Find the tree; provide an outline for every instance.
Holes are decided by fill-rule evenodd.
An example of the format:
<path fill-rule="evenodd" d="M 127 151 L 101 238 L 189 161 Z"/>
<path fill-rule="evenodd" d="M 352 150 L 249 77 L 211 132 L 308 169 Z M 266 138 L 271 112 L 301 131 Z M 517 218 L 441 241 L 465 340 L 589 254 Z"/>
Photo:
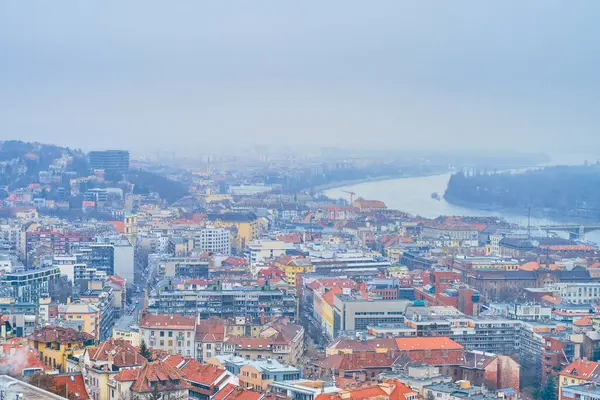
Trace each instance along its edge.
<path fill-rule="evenodd" d="M 140 346 L 140 354 L 150 362 L 151 360 L 152 362 L 152 355 L 144 340 L 142 339 Z"/>
<path fill-rule="evenodd" d="M 56 386 L 54 378 L 50 375 L 48 375 L 41 371 L 39 371 L 29 376 L 28 383 L 46 391 L 53 392 Z"/>
<path fill-rule="evenodd" d="M 553 378 L 548 379 L 542 388 L 540 395 L 541 400 L 556 400 L 557 398 L 557 392 L 556 377 L 551 377 Z"/>

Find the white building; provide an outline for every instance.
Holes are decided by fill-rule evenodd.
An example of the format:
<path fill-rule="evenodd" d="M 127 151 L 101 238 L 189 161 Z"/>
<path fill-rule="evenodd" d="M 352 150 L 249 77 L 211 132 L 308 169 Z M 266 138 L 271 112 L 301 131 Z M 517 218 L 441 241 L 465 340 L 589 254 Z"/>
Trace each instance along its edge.
<path fill-rule="evenodd" d="M 195 341 L 196 319 L 192 316 L 169 315 L 163 314 L 148 314 L 143 317 L 140 326 L 140 336 L 147 346 L 153 349 L 165 351 L 171 354 L 178 354 L 183 356 L 192 357 L 195 355 Z"/>
<path fill-rule="evenodd" d="M 250 251 L 249 262 L 251 266 L 265 261 L 271 259 L 286 255 L 288 250 L 294 250 L 294 244 L 276 240 L 254 240 L 249 243 L 248 247 Z"/>
<path fill-rule="evenodd" d="M 596 303 L 600 298 L 600 282 L 570 283 L 561 282 L 553 284 L 548 287 L 552 291 L 555 296 L 561 297 L 564 302 L 578 304 L 587 304 Z"/>
<path fill-rule="evenodd" d="M 231 255 L 231 234 L 228 229 L 211 227 L 203 228 L 194 236 L 194 249 L 198 249 L 202 251 L 218 254 Z"/>

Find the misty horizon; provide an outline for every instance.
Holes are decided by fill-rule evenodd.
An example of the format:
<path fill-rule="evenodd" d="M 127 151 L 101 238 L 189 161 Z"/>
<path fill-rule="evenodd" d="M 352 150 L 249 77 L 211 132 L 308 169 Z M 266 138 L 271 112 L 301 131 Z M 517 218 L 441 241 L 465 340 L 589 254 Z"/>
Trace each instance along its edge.
<path fill-rule="evenodd" d="M 43 3 L 7 3 L 0 6 L 0 50 L 4 56 L 0 68 L 0 108 L 2 112 L 2 140 L 13 139 L 57 144 L 86 149 L 125 148 L 137 153 L 161 151 L 204 153 L 262 146 L 297 149 L 328 147 L 397 150 L 565 152 L 599 153 L 600 66 L 598 2 L 584 1 L 568 4 L 548 1 L 479 3 L 470 1 L 441 4 L 384 1 L 374 5 L 355 1 L 290 4 L 269 1 L 231 5 L 221 3 L 201 4 L 187 0 L 170 5 L 149 0 L 141 6 L 110 1 L 96 4 Z"/>

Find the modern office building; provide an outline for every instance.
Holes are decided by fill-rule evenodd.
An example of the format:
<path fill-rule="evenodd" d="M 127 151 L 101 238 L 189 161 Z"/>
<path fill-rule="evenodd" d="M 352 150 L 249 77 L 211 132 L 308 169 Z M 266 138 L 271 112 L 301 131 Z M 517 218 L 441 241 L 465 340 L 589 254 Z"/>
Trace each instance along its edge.
<path fill-rule="evenodd" d="M 102 170 L 109 172 L 125 173 L 129 170 L 130 160 L 130 155 L 128 151 L 122 150 L 107 150 L 105 151 L 93 151 L 89 153 L 90 168 L 93 170 Z"/>
<path fill-rule="evenodd" d="M 367 332 L 367 327 L 371 325 L 388 324 L 396 324 L 404 322 L 404 314 L 407 307 L 413 303 L 407 300 L 384 300 L 380 298 L 369 298 L 357 297 L 352 295 L 341 294 L 334 296 L 333 303 L 334 320 L 333 329 L 333 337 L 335 337 L 342 331 L 350 332 L 361 331 Z"/>

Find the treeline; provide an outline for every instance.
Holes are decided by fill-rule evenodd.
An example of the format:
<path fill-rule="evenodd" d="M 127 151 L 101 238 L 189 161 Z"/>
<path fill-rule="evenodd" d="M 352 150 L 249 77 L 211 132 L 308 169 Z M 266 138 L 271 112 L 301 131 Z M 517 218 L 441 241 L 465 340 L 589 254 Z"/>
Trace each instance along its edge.
<path fill-rule="evenodd" d="M 161 198 L 166 200 L 168 203 L 172 203 L 184 197 L 188 194 L 188 187 L 181 182 L 172 180 L 162 175 L 140 169 L 138 170 L 131 170 L 127 175 L 127 180 L 133 185 L 133 192 L 136 194 L 141 194 L 146 195 L 152 193 L 157 193 Z"/>
<path fill-rule="evenodd" d="M 451 203 L 466 204 L 487 207 L 497 207 L 525 210 L 529 208 L 536 211 L 540 210 L 549 213 L 595 218 L 600 218 L 600 165 L 548 167 L 519 173 L 488 173 L 480 171 L 472 173 L 461 172 L 453 175 L 450 179 L 445 194 L 445 199 Z"/>

